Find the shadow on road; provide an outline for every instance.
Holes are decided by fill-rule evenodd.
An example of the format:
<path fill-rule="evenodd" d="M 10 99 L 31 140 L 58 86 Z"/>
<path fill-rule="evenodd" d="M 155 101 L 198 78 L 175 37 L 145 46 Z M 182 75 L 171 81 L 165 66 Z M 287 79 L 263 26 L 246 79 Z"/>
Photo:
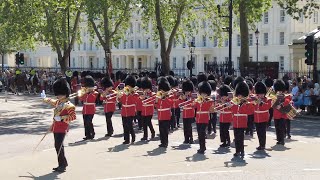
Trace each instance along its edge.
<path fill-rule="evenodd" d="M 156 148 L 151 151 L 147 151 L 147 155 L 142 155 L 145 156 L 158 156 L 162 154 L 165 154 L 167 150 L 167 149 L 162 147 L 158 147 Z"/>
<path fill-rule="evenodd" d="M 119 144 L 121 145 L 117 145 L 113 147 L 109 148 L 108 147 L 108 152 L 119 152 L 123 151 L 127 149 L 129 149 L 129 145 L 123 144 Z"/>
<path fill-rule="evenodd" d="M 272 157 L 265 151 L 257 151 L 253 152 L 253 154 L 247 154 L 251 156 L 250 158 L 259 159 L 263 159 L 267 157 Z"/>
<path fill-rule="evenodd" d="M 52 180 L 57 179 L 61 179 L 57 176 L 62 173 L 56 172 L 51 172 L 47 174 L 40 176 L 36 177 L 38 176 L 35 176 L 29 172 L 27 173 L 30 175 L 22 176 L 17 176 L 20 178 L 28 178 L 36 180 L 48 180 L 48 179 Z"/>
<path fill-rule="evenodd" d="M 201 154 L 195 153 L 197 154 L 195 154 L 192 156 L 186 157 L 186 161 L 189 162 L 195 162 L 204 161 L 208 159 L 210 159 L 205 156 L 207 155 Z"/>
<path fill-rule="evenodd" d="M 191 148 L 191 145 L 189 144 L 181 144 L 178 146 L 171 146 L 173 150 L 185 150 Z"/>
<path fill-rule="evenodd" d="M 277 151 L 283 151 L 291 149 L 291 148 L 286 147 L 283 145 L 275 145 L 271 147 L 272 150 Z"/>
<path fill-rule="evenodd" d="M 229 161 L 224 162 L 225 167 L 242 167 L 247 165 L 248 163 L 243 159 L 239 157 L 234 157 Z"/>
<path fill-rule="evenodd" d="M 213 154 L 226 154 L 231 152 L 230 148 L 226 148 L 220 147 L 218 149 L 213 151 Z"/>

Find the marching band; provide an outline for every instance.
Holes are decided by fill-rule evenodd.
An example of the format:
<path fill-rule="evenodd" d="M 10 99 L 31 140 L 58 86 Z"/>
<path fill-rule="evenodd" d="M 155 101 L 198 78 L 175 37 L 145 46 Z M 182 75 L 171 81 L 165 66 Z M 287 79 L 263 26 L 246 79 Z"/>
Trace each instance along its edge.
<path fill-rule="evenodd" d="M 117 74 L 117 79 L 123 79 L 114 84 L 110 77 L 103 77 L 99 83 L 102 89 L 98 90 L 94 79 L 89 75 L 82 77 L 82 86 L 76 93 L 77 82 L 72 83 L 73 94 L 70 94 L 70 88 L 59 78 L 53 85 L 54 92 L 58 99 L 54 100 L 44 97 L 44 101 L 55 106 L 53 126 L 53 132 L 65 134 L 55 136 L 59 167 L 53 170 L 64 171 L 68 164 L 64 156 L 63 143 L 64 136 L 68 129 L 68 123 L 75 119 L 74 105 L 70 103 L 69 99 L 76 98 L 83 102 L 83 110 L 82 110 L 85 132 L 84 140 L 89 140 L 95 138 L 95 133 L 92 122 L 96 109 L 96 98 L 103 102 L 107 129 L 105 137 L 111 137 L 114 133 L 112 122 L 112 117 L 116 109 L 116 104 L 120 102 L 124 139 L 123 144 L 135 143 L 136 138 L 133 123 L 136 118 L 139 122 L 139 129 L 142 128 L 144 133 L 141 141 L 149 140 L 148 131 L 151 131 L 151 139 L 155 138 L 156 134 L 152 122 L 152 117 L 156 111 L 159 124 L 160 143 L 159 147 L 167 148 L 169 144 L 169 131 L 180 127 L 179 119 L 182 112 L 184 144 L 194 144 L 192 126 L 195 121 L 200 149 L 196 152 L 203 155 L 206 150 L 206 142 L 207 134 L 216 133 L 216 122 L 219 121 L 220 139 L 221 143 L 220 148 L 228 148 L 232 142 L 230 136 L 229 131 L 231 124 L 234 132 L 235 157 L 244 157 L 244 134 L 252 136 L 255 127 L 259 141 L 258 150 L 264 150 L 266 146 L 266 131 L 270 122 L 270 117 L 274 117 L 278 145 L 285 145 L 284 140 L 286 133 L 290 139 L 290 122 L 298 113 L 292 105 L 291 95 L 286 94 L 288 86 L 283 80 L 277 80 L 270 86 L 270 80 L 254 82 L 251 78 L 238 77 L 234 80 L 229 77 L 225 78 L 219 86 L 212 75 L 208 77 L 204 74 L 199 74 L 197 78 L 184 79 L 181 85 L 178 80 L 172 76 L 158 77 L 156 84 L 158 91 L 154 92 L 153 78 L 145 74 L 141 77 L 130 75 L 125 76 Z"/>

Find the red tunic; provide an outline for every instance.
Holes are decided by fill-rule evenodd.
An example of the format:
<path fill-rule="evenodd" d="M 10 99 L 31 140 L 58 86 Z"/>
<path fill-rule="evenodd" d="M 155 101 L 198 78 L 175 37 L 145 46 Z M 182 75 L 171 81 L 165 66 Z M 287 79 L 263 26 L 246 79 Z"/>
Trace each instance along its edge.
<path fill-rule="evenodd" d="M 111 96 L 107 98 L 106 96 L 102 96 L 101 94 L 100 99 L 102 102 L 103 100 L 104 107 L 104 111 L 105 113 L 110 112 L 114 112 L 116 108 L 116 94 L 115 96 Z"/>
<path fill-rule="evenodd" d="M 136 114 L 136 105 L 139 99 L 139 95 L 135 93 L 133 94 L 128 94 L 130 95 L 123 94 L 119 100 L 122 104 L 121 113 L 122 117 L 128 117 L 135 116 Z"/>
<path fill-rule="evenodd" d="M 150 92 L 146 98 L 146 99 L 143 100 L 146 100 L 147 99 L 148 100 L 143 103 L 142 104 L 142 110 L 141 108 L 142 114 L 140 115 L 145 116 L 153 116 L 154 110 L 155 101 L 156 97 L 154 95 L 155 93 Z M 143 101 L 142 99 L 141 103 Z"/>
<path fill-rule="evenodd" d="M 173 103 L 173 107 L 174 109 L 179 108 L 179 104 L 184 101 L 182 100 L 180 100 L 177 93 L 175 93 L 171 96 L 169 97 L 172 99 Z"/>
<path fill-rule="evenodd" d="M 274 120 L 278 120 L 282 118 L 285 119 L 287 119 L 287 115 L 280 112 L 278 109 L 274 108 L 273 113 Z M 282 105 L 285 106 L 289 105 L 291 101 L 291 96 L 287 95 L 286 97 L 285 95 L 284 101 Z"/>
<path fill-rule="evenodd" d="M 260 105 L 261 104 L 254 105 L 254 121 L 255 123 L 259 123 L 268 122 L 269 120 L 269 110 L 271 107 L 271 99 L 263 98 L 262 101 L 265 102 Z"/>
<path fill-rule="evenodd" d="M 73 77 L 71 81 L 71 88 L 73 93 L 77 92 L 78 90 L 78 82 L 77 77 Z"/>
<path fill-rule="evenodd" d="M 142 101 L 139 97 L 137 100 L 136 107 L 136 111 L 142 111 Z"/>
<path fill-rule="evenodd" d="M 167 121 L 171 120 L 171 116 L 172 100 L 168 97 L 164 99 L 157 99 L 158 101 L 156 105 L 156 107 L 158 111 L 158 118 L 159 122 L 161 120 L 167 120 Z"/>
<path fill-rule="evenodd" d="M 289 101 L 289 104 L 292 103 L 292 97 L 293 96 L 289 95 L 285 98 L 287 98 L 287 101 Z M 290 118 L 286 115 L 288 114 L 284 114 L 283 118 L 285 119 L 289 119 Z"/>
<path fill-rule="evenodd" d="M 196 117 L 196 123 L 203 123 L 208 124 L 210 117 L 210 113 L 209 111 L 212 105 L 213 105 L 213 101 L 211 100 L 206 101 L 201 103 L 196 102 L 195 104 L 196 110 L 197 108 Z"/>
<path fill-rule="evenodd" d="M 83 101 L 83 107 L 82 114 L 86 115 L 90 115 L 95 114 L 96 108 L 96 104 L 95 104 L 98 93 L 99 92 L 94 91 L 86 94 L 85 94 L 81 97 L 79 97 L 80 101 Z"/>
<path fill-rule="evenodd" d="M 222 123 L 231 123 L 233 120 L 233 116 L 232 112 L 230 108 L 227 108 L 223 109 L 221 112 L 220 110 L 219 122 Z"/>
<path fill-rule="evenodd" d="M 254 109 L 252 104 L 247 104 L 237 105 L 233 104 L 231 107 L 231 110 L 233 114 L 233 127 L 236 128 L 247 128 L 247 117 L 250 111 L 250 108 Z"/>
<path fill-rule="evenodd" d="M 189 99 L 183 107 L 182 110 L 182 118 L 194 118 L 195 116 L 195 109 L 192 105 L 193 99 L 190 100 Z"/>

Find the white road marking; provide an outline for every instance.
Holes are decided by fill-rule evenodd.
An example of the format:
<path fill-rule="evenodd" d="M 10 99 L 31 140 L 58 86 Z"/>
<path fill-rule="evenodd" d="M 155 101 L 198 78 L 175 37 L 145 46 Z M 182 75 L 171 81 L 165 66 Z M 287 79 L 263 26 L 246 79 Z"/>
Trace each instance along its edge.
<path fill-rule="evenodd" d="M 305 171 L 320 171 L 320 169 L 302 169 Z"/>
<path fill-rule="evenodd" d="M 191 175 L 206 174 L 223 173 L 239 173 L 243 171 L 241 170 L 232 170 L 228 171 L 213 171 L 203 172 L 187 173 L 180 173 L 170 174 L 156 175 L 142 176 L 126 177 L 109 178 L 105 179 L 99 179 L 102 180 L 116 180 L 127 179 L 131 179 L 148 178 L 165 177 L 172 176 L 176 176 Z"/>
<path fill-rule="evenodd" d="M 48 149 L 42 150 L 43 152 L 55 150 L 55 148 L 52 148 Z"/>

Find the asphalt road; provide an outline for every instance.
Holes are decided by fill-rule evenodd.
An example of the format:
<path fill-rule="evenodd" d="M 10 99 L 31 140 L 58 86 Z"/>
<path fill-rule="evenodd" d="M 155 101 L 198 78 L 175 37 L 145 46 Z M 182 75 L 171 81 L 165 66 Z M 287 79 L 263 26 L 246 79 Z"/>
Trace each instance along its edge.
<path fill-rule="evenodd" d="M 117 112 L 113 118 L 115 134 L 112 138 L 105 138 L 106 128 L 102 107 L 99 107 L 93 121 L 97 137 L 91 141 L 80 141 L 84 135 L 83 122 L 81 112 L 81 107 L 77 107 L 77 120 L 72 123 L 71 129 L 65 140 L 65 150 L 69 165 L 66 172 L 61 174 L 52 172 L 52 168 L 57 166 L 56 155 L 53 144 L 53 135 L 48 133 L 34 153 L 34 149 L 51 124 L 52 110 L 49 106 L 43 104 L 37 96 L 17 96 L 9 95 L 8 102 L 4 102 L 4 94 L 0 92 L 0 179 L 113 179 L 193 179 L 300 179 L 320 179 L 320 120 L 303 118 L 292 120 L 292 140 L 286 140 L 285 146 L 276 145 L 274 128 L 269 129 L 267 133 L 267 149 L 263 153 L 255 150 L 258 145 L 258 140 L 255 133 L 253 138 L 245 137 L 245 151 L 246 155 L 244 159 L 233 158 L 234 148 L 219 148 L 219 134 L 210 136 L 207 140 L 207 150 L 205 155 L 196 154 L 199 144 L 183 145 L 183 132 L 181 128 L 175 131 L 169 135 L 169 145 L 168 149 L 158 148 L 159 142 L 158 135 L 155 140 L 145 142 L 139 141 L 143 134 L 137 130 L 137 142 L 130 145 L 122 145 L 123 140 L 121 118 Z M 153 122 L 157 133 L 158 129 L 157 122 L 154 118 Z M 197 139 L 196 129 L 194 129 L 193 139 Z M 232 129 L 230 133 L 233 138 Z"/>

